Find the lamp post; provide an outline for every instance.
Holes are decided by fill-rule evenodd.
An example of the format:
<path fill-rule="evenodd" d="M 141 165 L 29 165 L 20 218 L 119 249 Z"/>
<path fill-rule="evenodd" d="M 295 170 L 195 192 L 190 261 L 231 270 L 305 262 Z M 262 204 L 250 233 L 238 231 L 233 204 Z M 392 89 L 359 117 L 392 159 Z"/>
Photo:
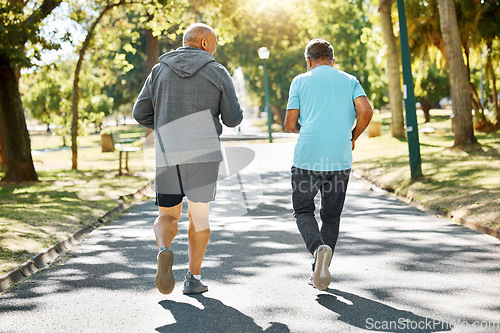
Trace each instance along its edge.
<path fill-rule="evenodd" d="M 269 102 L 268 80 L 267 75 L 267 66 L 266 61 L 269 57 L 270 56 L 270 52 L 267 47 L 261 47 L 258 51 L 259 59 L 263 60 L 264 76 L 265 98 L 265 111 L 267 112 L 268 120 L 268 126 L 269 142 L 272 143 L 272 130 L 271 126 L 272 126 L 273 119 L 272 115 L 270 111 Z"/>
<path fill-rule="evenodd" d="M 398 12 L 399 16 L 400 38 L 402 61 L 402 65 L 404 85 L 404 103 L 406 114 L 406 124 L 407 138 L 409 149 L 409 156 L 411 176 L 412 181 L 422 176 L 420 146 L 418 132 L 418 126 L 416 112 L 413 79 L 411 69 L 411 58 L 409 45 L 404 0 L 397 0 Z"/>

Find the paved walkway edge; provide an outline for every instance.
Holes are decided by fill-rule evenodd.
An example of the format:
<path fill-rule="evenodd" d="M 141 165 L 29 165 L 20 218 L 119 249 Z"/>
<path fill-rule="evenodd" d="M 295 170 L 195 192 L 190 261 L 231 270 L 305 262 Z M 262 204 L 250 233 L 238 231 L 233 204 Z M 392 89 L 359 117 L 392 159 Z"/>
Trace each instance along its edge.
<path fill-rule="evenodd" d="M 371 184 L 371 186 L 383 191 L 387 194 L 396 198 L 401 201 L 429 214 L 445 217 L 463 226 L 481 233 L 489 235 L 496 238 L 500 240 L 500 230 L 479 224 L 475 222 L 469 221 L 463 218 L 459 218 L 455 217 L 450 213 L 442 213 L 428 207 L 421 202 L 412 198 L 407 197 L 393 192 L 388 191 L 381 187 L 376 183 L 368 178 L 358 173 L 353 170 L 352 175 L 358 179 L 361 179 Z"/>
<path fill-rule="evenodd" d="M 129 195 L 120 196 L 117 205 L 100 217 L 93 223 L 85 226 L 74 233 L 66 239 L 61 241 L 30 259 L 22 264 L 17 268 L 7 273 L 0 277 L 0 293 L 7 292 L 40 270 L 49 267 L 55 260 L 59 258 L 81 242 L 84 236 L 95 229 L 112 221 L 125 210 L 131 207 L 136 201 L 144 196 L 144 192 L 150 187 L 149 183 Z"/>

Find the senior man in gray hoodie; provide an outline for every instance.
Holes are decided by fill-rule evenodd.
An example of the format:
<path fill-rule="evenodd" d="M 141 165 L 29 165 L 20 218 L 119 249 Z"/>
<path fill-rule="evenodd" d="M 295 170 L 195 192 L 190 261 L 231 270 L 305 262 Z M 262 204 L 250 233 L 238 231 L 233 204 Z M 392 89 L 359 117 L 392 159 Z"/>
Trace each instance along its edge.
<path fill-rule="evenodd" d="M 189 248 L 189 270 L 185 277 L 183 293 L 194 294 L 207 291 L 208 287 L 201 282 L 201 267 L 210 236 L 209 217 L 209 203 L 214 200 L 219 166 L 222 156 L 219 137 L 222 132 L 222 122 L 229 127 L 234 127 L 240 124 L 243 116 L 230 75 L 224 67 L 215 61 L 213 56 L 217 47 L 217 39 L 214 30 L 208 25 L 199 23 L 188 26 L 183 37 L 183 46 L 160 57 L 160 63 L 153 68 L 144 85 L 134 106 L 133 115 L 139 124 L 155 130 L 156 182 L 156 203 L 159 207 L 159 214 L 154 223 L 154 230 L 159 250 L 156 283 L 158 290 L 165 295 L 171 293 L 175 284 L 172 269 L 174 255 L 169 249 L 178 230 L 178 221 L 181 215 L 183 196 L 188 198 L 188 214 L 190 222 L 188 230 Z"/>

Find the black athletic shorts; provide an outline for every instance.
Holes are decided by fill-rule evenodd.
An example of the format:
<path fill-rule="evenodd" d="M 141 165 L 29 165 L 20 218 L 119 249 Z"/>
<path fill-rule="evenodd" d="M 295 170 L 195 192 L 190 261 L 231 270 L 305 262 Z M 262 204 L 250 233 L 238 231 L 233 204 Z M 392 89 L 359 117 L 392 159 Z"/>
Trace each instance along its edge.
<path fill-rule="evenodd" d="M 220 161 L 216 162 L 209 162 L 186 164 L 162 167 L 156 167 L 156 205 L 163 207 L 172 207 L 177 205 L 182 202 L 184 195 L 191 201 L 206 203 L 215 200 L 216 188 Z"/>

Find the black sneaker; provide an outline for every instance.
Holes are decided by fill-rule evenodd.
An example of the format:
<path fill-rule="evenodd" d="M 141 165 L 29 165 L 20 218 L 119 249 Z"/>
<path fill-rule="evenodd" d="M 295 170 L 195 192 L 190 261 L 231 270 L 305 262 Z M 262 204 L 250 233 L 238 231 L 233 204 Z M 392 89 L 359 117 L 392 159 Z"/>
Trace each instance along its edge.
<path fill-rule="evenodd" d="M 175 282 L 172 272 L 172 268 L 174 257 L 173 253 L 165 246 L 162 246 L 158 254 L 157 259 L 157 266 L 156 285 L 158 290 L 163 294 L 170 294 L 174 288 Z"/>
<path fill-rule="evenodd" d="M 331 248 L 327 245 L 320 245 L 316 251 L 314 256 L 315 260 L 314 267 L 312 275 L 312 283 L 315 288 L 319 290 L 325 290 L 330 285 L 331 281 L 331 275 L 328 269 L 332 258 L 333 253 Z"/>
<path fill-rule="evenodd" d="M 202 293 L 208 291 L 208 287 L 199 280 L 195 278 L 194 277 L 191 273 L 192 272 L 188 272 L 185 277 L 183 293 L 186 294 L 195 294 Z"/>

